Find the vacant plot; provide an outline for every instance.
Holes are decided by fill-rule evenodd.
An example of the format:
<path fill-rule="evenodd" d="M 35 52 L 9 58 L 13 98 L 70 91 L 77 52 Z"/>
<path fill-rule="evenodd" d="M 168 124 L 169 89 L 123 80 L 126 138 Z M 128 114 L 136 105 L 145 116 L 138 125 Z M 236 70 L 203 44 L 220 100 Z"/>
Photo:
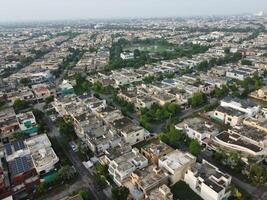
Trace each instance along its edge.
<path fill-rule="evenodd" d="M 177 200 L 201 200 L 203 199 L 199 196 L 192 190 L 191 189 L 187 184 L 181 181 L 177 183 L 171 187 L 171 190 L 174 196 L 174 199 Z"/>

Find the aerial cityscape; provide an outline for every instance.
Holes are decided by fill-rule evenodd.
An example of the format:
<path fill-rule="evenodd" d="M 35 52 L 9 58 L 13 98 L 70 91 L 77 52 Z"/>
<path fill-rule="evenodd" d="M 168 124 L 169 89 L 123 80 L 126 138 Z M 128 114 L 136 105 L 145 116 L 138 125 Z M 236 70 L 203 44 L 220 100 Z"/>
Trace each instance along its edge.
<path fill-rule="evenodd" d="M 58 0 L 12 0 L 8 1 L 2 0 L 0 7 L 0 185 L 0 200 L 197 200 L 267 200 L 267 14 L 267 1 L 253 0 L 202 0 L 175 1 L 143 0 L 106 1 Z"/>

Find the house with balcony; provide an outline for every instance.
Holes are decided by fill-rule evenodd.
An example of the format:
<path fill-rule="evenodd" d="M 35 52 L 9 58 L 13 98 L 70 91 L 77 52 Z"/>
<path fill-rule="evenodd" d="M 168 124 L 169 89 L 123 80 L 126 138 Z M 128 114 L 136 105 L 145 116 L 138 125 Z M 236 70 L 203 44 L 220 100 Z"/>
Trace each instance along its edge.
<path fill-rule="evenodd" d="M 187 183 L 192 190 L 202 198 L 206 200 L 222 200 L 227 199 L 230 195 L 231 193 L 229 189 L 231 182 L 231 176 L 222 172 L 216 167 L 208 162 L 204 160 L 203 159 L 202 163 L 196 163 L 192 165 L 192 167 L 187 170 L 185 174 L 184 179 L 185 183 Z"/>
<path fill-rule="evenodd" d="M 148 166 L 148 160 L 141 154 L 137 148 L 135 148 L 131 151 L 121 156 L 116 158 L 109 163 L 109 166 L 108 170 L 114 181 L 118 186 L 122 186 L 124 182 L 128 179 L 130 179 L 131 173 L 138 169 L 142 169 Z"/>
<path fill-rule="evenodd" d="M 186 172 L 196 161 L 196 157 L 192 155 L 189 153 L 183 153 L 177 149 L 175 150 L 160 158 L 159 158 L 158 162 L 158 166 L 167 172 L 169 176 L 169 178 L 171 185 L 172 185 L 183 179 Z"/>

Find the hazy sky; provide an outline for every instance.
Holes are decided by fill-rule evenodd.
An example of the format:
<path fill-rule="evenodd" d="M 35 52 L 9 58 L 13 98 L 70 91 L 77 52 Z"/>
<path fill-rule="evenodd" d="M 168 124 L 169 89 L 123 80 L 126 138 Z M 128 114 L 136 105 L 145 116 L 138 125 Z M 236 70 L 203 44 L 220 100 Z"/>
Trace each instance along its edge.
<path fill-rule="evenodd" d="M 0 21 L 44 20 L 63 19 L 109 18 L 138 17 L 155 17 L 178 16 L 203 15 L 213 15 L 232 14 L 249 13 L 261 10 L 267 11 L 267 0 L 0 0 Z"/>

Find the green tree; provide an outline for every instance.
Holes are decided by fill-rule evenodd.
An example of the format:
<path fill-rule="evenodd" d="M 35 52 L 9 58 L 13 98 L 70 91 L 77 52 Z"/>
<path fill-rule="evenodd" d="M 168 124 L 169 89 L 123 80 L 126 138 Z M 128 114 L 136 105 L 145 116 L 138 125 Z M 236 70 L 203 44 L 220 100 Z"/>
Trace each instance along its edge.
<path fill-rule="evenodd" d="M 29 104 L 30 105 L 28 101 L 19 99 L 16 99 L 14 102 L 13 106 L 16 112 L 17 110 L 17 112 L 28 108 L 29 108 Z"/>
<path fill-rule="evenodd" d="M 199 155 L 201 151 L 201 147 L 198 141 L 194 139 L 192 140 L 191 141 L 189 147 L 189 149 L 190 153 L 196 156 L 198 156 Z"/>
<path fill-rule="evenodd" d="M 62 118 L 60 118 L 59 121 L 59 129 L 60 133 L 68 137 L 68 139 L 72 140 L 76 138 L 75 131 L 73 125 L 71 121 L 67 121 L 66 119 L 66 121 Z"/>
<path fill-rule="evenodd" d="M 99 163 L 96 163 L 95 167 L 97 174 L 102 175 L 106 177 L 108 177 L 109 174 L 108 169 L 108 165 L 102 165 L 102 164 L 98 162 Z"/>
<path fill-rule="evenodd" d="M 194 95 L 194 96 L 188 99 L 188 101 L 189 105 L 193 107 L 194 108 L 202 106 L 206 103 L 207 103 L 207 97 L 203 92 L 199 92 L 195 94 Z"/>
<path fill-rule="evenodd" d="M 125 187 L 114 187 L 116 188 L 112 188 L 112 200 L 127 200 L 129 193 L 129 189 Z"/>
<path fill-rule="evenodd" d="M 20 81 L 21 84 L 25 86 L 29 85 L 30 81 L 31 82 L 29 78 L 22 78 Z"/>
<path fill-rule="evenodd" d="M 167 103 L 165 107 L 167 108 L 168 112 L 169 112 L 173 115 L 175 115 L 179 113 L 180 113 L 181 109 L 181 108 L 178 104 L 170 103 L 168 105 Z"/>
<path fill-rule="evenodd" d="M 59 176 L 62 180 L 67 182 L 68 181 L 69 181 L 76 176 L 76 173 L 72 167 L 68 165 L 64 165 L 66 166 L 61 167 L 58 172 L 59 174 Z"/>
<path fill-rule="evenodd" d="M 54 96 L 49 96 L 51 97 L 47 97 L 45 100 L 45 103 L 48 104 L 54 101 Z"/>
<path fill-rule="evenodd" d="M 250 168 L 249 175 L 249 179 L 251 180 L 252 184 L 257 185 L 261 185 L 265 183 L 266 183 L 267 179 L 267 175 L 266 168 L 263 166 L 259 164 L 252 164 Z"/>
<path fill-rule="evenodd" d="M 84 190 L 80 190 L 79 193 L 78 193 L 80 197 L 84 200 L 89 200 L 90 198 L 88 191 Z"/>
<path fill-rule="evenodd" d="M 252 65 L 252 62 L 248 60 L 241 60 L 241 64 L 244 65 Z"/>

